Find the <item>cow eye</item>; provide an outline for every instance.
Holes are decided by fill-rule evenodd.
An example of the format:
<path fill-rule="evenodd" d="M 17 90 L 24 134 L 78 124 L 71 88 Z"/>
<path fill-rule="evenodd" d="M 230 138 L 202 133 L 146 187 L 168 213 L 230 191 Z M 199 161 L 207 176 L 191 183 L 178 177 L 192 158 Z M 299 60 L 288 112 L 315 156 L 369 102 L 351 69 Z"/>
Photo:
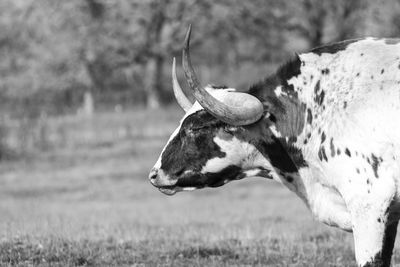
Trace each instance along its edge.
<path fill-rule="evenodd" d="M 193 135 L 196 131 L 196 129 L 194 129 L 190 128 L 192 129 L 187 129 L 186 132 L 187 135 Z"/>
<path fill-rule="evenodd" d="M 226 127 L 225 126 L 223 130 L 225 130 L 223 131 L 230 134 L 234 134 L 236 132 L 237 128 L 230 126 Z"/>
<path fill-rule="evenodd" d="M 194 134 L 205 130 L 206 132 L 209 128 L 210 127 L 203 126 L 200 126 L 196 127 L 192 127 L 186 131 L 188 131 L 188 134 Z"/>

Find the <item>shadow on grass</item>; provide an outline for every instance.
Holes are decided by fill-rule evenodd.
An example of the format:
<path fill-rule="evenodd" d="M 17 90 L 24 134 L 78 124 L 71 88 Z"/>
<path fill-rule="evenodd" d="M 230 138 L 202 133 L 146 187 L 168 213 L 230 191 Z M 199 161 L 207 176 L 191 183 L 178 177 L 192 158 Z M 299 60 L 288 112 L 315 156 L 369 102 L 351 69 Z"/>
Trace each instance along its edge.
<path fill-rule="evenodd" d="M 199 246 L 197 247 L 189 247 L 184 249 L 180 251 L 179 250 L 173 254 L 175 258 L 186 258 L 190 259 L 197 258 L 207 258 L 215 256 L 222 258 L 231 259 L 239 259 L 239 254 L 235 253 L 235 251 L 229 248 L 224 248 L 215 246 L 209 247 L 203 246 Z"/>

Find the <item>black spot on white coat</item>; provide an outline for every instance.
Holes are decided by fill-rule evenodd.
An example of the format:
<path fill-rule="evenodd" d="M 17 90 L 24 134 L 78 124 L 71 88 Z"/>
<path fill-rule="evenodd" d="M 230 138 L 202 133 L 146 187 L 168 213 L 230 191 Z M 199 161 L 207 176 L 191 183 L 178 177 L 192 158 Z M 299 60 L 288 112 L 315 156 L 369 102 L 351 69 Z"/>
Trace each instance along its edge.
<path fill-rule="evenodd" d="M 328 161 L 328 160 L 325 150 L 324 146 L 320 146 L 318 153 L 318 156 L 321 161 L 324 161 L 322 160 Z"/>
<path fill-rule="evenodd" d="M 328 68 L 324 68 L 326 69 L 322 69 L 321 72 L 323 75 L 328 75 L 330 71 Z"/>
<path fill-rule="evenodd" d="M 326 141 L 326 136 L 325 132 L 322 132 L 321 137 L 321 144 L 324 143 L 325 139 Z"/>
<path fill-rule="evenodd" d="M 307 111 L 307 123 L 311 125 L 312 123 L 313 118 L 312 115 L 311 109 L 308 108 Z"/>
<path fill-rule="evenodd" d="M 333 138 L 331 138 L 330 141 L 330 147 L 331 153 L 331 157 L 334 157 L 335 155 L 335 147 L 333 143 Z"/>
<path fill-rule="evenodd" d="M 400 43 L 400 39 L 398 38 L 386 38 L 384 39 L 385 43 L 385 44 L 392 45 L 396 45 Z"/>
<path fill-rule="evenodd" d="M 376 178 L 379 178 L 378 174 L 378 170 L 380 163 L 381 161 L 382 163 L 382 159 L 380 157 L 379 159 L 373 154 L 371 154 L 371 157 L 372 161 L 371 166 L 373 170 L 374 174 Z"/>
<path fill-rule="evenodd" d="M 352 43 L 359 41 L 361 39 L 355 39 L 351 40 L 348 40 L 336 43 L 323 46 L 312 49 L 311 52 L 316 54 L 319 55 L 324 54 L 322 53 L 334 54 L 343 50 L 344 50 Z"/>

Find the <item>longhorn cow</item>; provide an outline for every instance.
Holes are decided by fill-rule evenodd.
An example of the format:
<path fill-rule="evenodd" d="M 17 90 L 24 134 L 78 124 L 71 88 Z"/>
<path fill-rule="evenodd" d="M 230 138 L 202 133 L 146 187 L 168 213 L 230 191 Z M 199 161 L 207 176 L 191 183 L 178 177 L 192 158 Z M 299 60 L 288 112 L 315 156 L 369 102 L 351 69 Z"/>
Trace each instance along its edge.
<path fill-rule="evenodd" d="M 191 28 L 186 35 L 183 53 L 183 67 L 186 79 L 197 101 L 193 104 L 186 98 L 177 80 L 174 59 L 172 70 L 173 88 L 177 101 L 186 112 L 178 127 L 171 136 L 149 176 L 151 183 L 164 193 L 171 195 L 179 191 L 221 186 L 231 181 L 253 176 L 259 176 L 272 179 L 284 185 L 299 196 L 319 221 L 353 233 L 356 259 L 359 266 L 389 266 L 400 216 L 400 39 L 383 39 L 369 38 L 345 41 L 313 49 L 309 52 L 297 55 L 274 74 L 250 87 L 246 94 L 230 88 L 201 87 L 190 61 L 189 45 Z"/>

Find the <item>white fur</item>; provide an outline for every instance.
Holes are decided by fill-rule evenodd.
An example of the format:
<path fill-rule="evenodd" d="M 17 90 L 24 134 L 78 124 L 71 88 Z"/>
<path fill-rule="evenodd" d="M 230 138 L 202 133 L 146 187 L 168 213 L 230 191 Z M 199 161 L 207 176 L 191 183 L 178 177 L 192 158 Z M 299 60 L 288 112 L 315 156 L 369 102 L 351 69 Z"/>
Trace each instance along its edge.
<path fill-rule="evenodd" d="M 310 53 L 299 55 L 304 64 L 301 68 L 301 75 L 292 78 L 289 82 L 299 94 L 299 99 L 311 109 L 314 116 L 312 128 L 309 124 L 298 138 L 297 146 L 301 149 L 310 167 L 300 170 L 301 178 L 305 192 L 298 192 L 303 197 L 315 216 L 324 222 L 347 230 L 351 227 L 354 233 L 357 261 L 361 266 L 370 261 L 381 248 L 384 229 L 385 211 L 391 203 L 400 203 L 400 52 L 400 44 L 388 45 L 382 41 L 369 38 L 351 44 L 344 50 L 334 54 L 324 53 L 320 55 Z M 318 158 L 318 151 L 321 141 L 319 129 L 326 133 L 328 143 L 332 137 L 335 147 L 341 149 L 341 155 L 332 157 L 327 148 L 328 162 Z M 324 104 L 325 110 L 314 102 L 314 88 L 318 81 L 325 92 Z M 378 179 L 371 166 L 362 155 L 370 158 L 372 153 L 382 159 L 378 169 Z M 303 141 L 309 132 L 312 136 L 307 145 L 303 145 Z M 329 75 L 322 75 L 322 69 L 329 69 Z M 346 147 L 351 153 L 351 158 L 343 152 Z M 382 218 L 380 224 L 376 218 Z"/>
<path fill-rule="evenodd" d="M 244 171 L 244 173 L 246 176 L 247 177 L 254 177 L 258 175 L 259 174 L 259 170 L 257 169 L 250 169 L 252 170 L 248 170 Z"/>
<path fill-rule="evenodd" d="M 222 158 L 218 157 L 213 158 L 208 160 L 201 170 L 202 173 L 206 173 L 210 172 L 213 173 L 217 173 L 223 169 L 231 164 L 238 165 L 242 163 L 242 158 L 246 157 L 246 153 L 242 147 L 242 142 L 234 136 L 231 140 L 220 139 L 217 135 L 214 139 L 214 141 L 220 148 L 222 152 L 225 152 L 226 156 Z"/>
<path fill-rule="evenodd" d="M 282 86 L 277 86 L 275 90 L 274 91 L 275 95 L 278 97 L 282 95 L 286 95 L 284 96 L 288 95 L 286 93 L 282 91 Z"/>
<path fill-rule="evenodd" d="M 273 125 L 269 127 L 273 134 L 277 137 L 282 137 L 282 134 L 277 130 L 275 125 Z"/>
<path fill-rule="evenodd" d="M 200 172 L 205 173 L 210 172 L 217 173 L 226 167 L 233 164 L 234 165 L 240 167 L 245 170 L 244 174 L 248 177 L 254 176 L 258 174 L 260 170 L 257 168 L 261 167 L 271 172 L 270 174 L 274 179 L 279 180 L 279 177 L 275 170 L 269 162 L 268 160 L 263 157 L 261 153 L 257 150 L 255 146 L 244 141 L 240 140 L 235 137 L 231 139 L 227 140 L 222 139 L 217 136 L 214 139 L 214 141 L 226 155 L 224 158 L 216 157 L 208 160 Z"/>

